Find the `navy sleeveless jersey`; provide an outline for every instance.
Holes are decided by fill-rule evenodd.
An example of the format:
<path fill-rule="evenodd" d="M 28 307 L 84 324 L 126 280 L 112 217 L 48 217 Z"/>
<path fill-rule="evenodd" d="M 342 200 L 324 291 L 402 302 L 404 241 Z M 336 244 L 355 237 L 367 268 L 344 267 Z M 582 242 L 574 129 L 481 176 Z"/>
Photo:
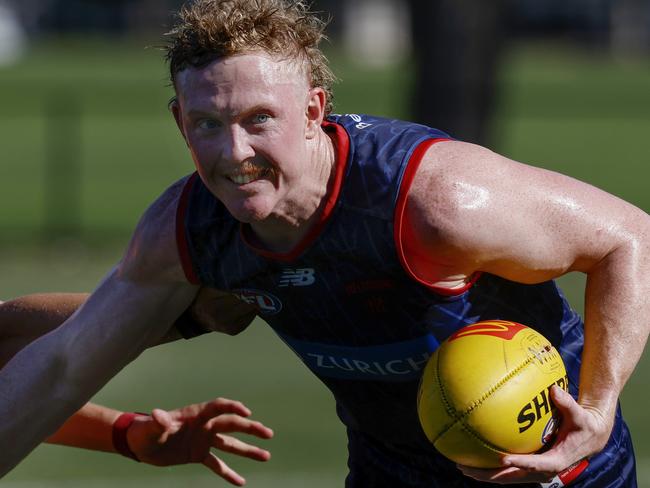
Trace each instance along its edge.
<path fill-rule="evenodd" d="M 458 328 L 484 319 L 503 319 L 523 323 L 541 332 L 558 348 L 566 364 L 571 393 L 576 396 L 583 337 L 582 319 L 571 309 L 553 281 L 529 286 L 488 274 L 477 275 L 463 290 L 441 290 L 418 281 L 401 261 L 399 240 L 395 236 L 408 185 L 424 152 L 433 143 L 450 137 L 435 129 L 401 121 L 352 114 L 331 116 L 323 126 L 334 140 L 338 155 L 336 188 L 325 219 L 293 252 L 282 256 L 257 249 L 246 240 L 247 228 L 236 221 L 195 175 L 188 180 L 178 209 L 178 244 L 188 279 L 206 286 L 232 291 L 244 300 L 257 306 L 260 315 L 334 394 L 339 416 L 349 430 L 351 470 L 355 459 L 366 456 L 365 465 L 379 464 L 395 476 L 402 471 L 408 479 L 426 479 L 425 486 L 453 486 L 440 480 L 459 478 L 459 472 L 430 445 L 419 425 L 416 408 L 417 388 L 421 371 L 432 351 Z M 627 432 L 619 414 L 610 444 L 620 445 Z M 597 473 L 606 464 L 621 464 L 605 452 L 599 456 Z M 454 486 L 475 486 L 468 479 Z M 401 478 L 402 486 L 420 486 Z"/>

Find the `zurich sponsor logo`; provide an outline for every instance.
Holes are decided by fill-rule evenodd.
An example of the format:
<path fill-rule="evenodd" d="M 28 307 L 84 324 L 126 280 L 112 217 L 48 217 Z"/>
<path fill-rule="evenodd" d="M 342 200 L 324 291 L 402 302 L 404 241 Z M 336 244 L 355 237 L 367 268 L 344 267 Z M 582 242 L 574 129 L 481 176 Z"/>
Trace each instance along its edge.
<path fill-rule="evenodd" d="M 256 307 L 259 311 L 261 315 L 274 315 L 280 312 L 282 308 L 282 302 L 276 297 L 270 293 L 262 290 L 250 289 L 239 289 L 233 290 L 233 294 L 243 301 Z"/>
<path fill-rule="evenodd" d="M 408 341 L 369 346 L 354 347 L 343 345 L 318 343 L 299 340 L 283 334 L 277 333 L 283 340 L 317 376 L 353 380 L 385 381 L 392 382 L 409 381 L 418 379 L 431 354 L 439 345 L 438 341 L 430 334 Z"/>

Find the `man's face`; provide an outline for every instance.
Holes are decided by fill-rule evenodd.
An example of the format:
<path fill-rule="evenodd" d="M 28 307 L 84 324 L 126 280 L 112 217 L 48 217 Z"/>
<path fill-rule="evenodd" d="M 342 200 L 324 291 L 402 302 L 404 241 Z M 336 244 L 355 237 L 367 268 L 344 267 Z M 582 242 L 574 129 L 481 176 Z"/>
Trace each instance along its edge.
<path fill-rule="evenodd" d="M 243 222 L 260 221 L 272 215 L 281 216 L 290 207 L 300 203 L 300 182 L 304 172 L 308 170 L 308 141 L 313 137 L 309 114 L 313 96 L 304 73 L 291 62 L 276 60 L 264 54 L 245 54 L 215 61 L 201 69 L 189 68 L 178 74 L 176 82 L 178 101 L 173 109 L 176 119 L 189 147 L 201 179 L 215 196 L 224 203 L 233 216 Z"/>

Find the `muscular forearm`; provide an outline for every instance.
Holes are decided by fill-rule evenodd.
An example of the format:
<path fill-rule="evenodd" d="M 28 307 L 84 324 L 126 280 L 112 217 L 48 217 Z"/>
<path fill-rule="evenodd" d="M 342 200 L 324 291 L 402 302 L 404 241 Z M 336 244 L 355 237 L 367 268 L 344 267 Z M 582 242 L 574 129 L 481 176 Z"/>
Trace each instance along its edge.
<path fill-rule="evenodd" d="M 4 366 L 15 354 L 37 338 L 55 329 L 68 319 L 88 298 L 88 293 L 45 293 L 27 295 L 0 303 L 0 367 Z M 114 452 L 112 440 L 112 425 L 121 412 L 95 404 L 88 403 L 72 416 L 51 436 L 45 441 L 49 443 L 109 452 Z M 171 341 L 181 337 L 173 326 L 164 337 L 155 344 Z"/>
<path fill-rule="evenodd" d="M 37 338 L 53 330 L 64 322 L 85 302 L 90 294 L 84 293 L 40 293 L 23 296 L 0 303 L 0 368 L 6 364 L 16 353 Z M 174 341 L 180 339 L 181 335 L 175 327 L 171 327 L 164 336 L 154 341 L 148 346 L 153 346 Z"/>
<path fill-rule="evenodd" d="M 605 411 L 612 416 L 620 393 L 636 365 L 642 353 L 650 331 L 650 303 L 647 299 L 650 292 L 648 281 L 650 270 L 650 248 L 643 252 L 637 241 L 631 240 L 611 253 L 594 267 L 588 275 L 586 292 L 585 317 L 585 341 L 581 374 L 580 401 L 582 405 Z"/>
<path fill-rule="evenodd" d="M 4 366 L 16 353 L 37 338 L 58 327 L 74 313 L 89 296 L 85 293 L 46 293 L 42 294 L 33 294 L 16 298 L 0 304 L 0 366 Z M 108 452 L 114 452 L 112 437 L 113 424 L 121 412 L 110 408 L 88 403 L 66 421 L 53 435 L 45 440 L 49 443 Z"/>
<path fill-rule="evenodd" d="M 114 375 L 144 349 L 148 343 L 160 337 L 171 324 L 169 317 L 176 317 L 192 300 L 196 290 L 178 286 L 148 286 L 124 282 L 113 273 L 76 314 L 54 332 L 38 339 L 17 354 L 0 373 L 0 452 L 4 453 L 0 460 L 0 474 L 5 474 L 39 443 L 54 432 L 62 423 L 76 411 Z M 42 398 L 57 405 L 44 416 L 40 402 Z"/>

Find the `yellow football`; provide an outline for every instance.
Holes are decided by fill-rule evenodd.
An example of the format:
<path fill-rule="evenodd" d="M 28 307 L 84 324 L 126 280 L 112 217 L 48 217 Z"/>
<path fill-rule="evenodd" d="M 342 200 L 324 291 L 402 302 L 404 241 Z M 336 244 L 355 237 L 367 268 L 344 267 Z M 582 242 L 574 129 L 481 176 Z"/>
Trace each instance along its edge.
<path fill-rule="evenodd" d="M 536 331 L 518 323 L 500 320 L 491 320 L 476 323 L 460 329 L 441 344 L 429 360 L 423 372 L 418 397 L 418 413 L 423 430 L 438 451 L 457 463 L 468 466 L 484 468 L 498 467 L 500 458 L 506 453 L 532 453 L 538 451 L 552 438 L 558 423 L 550 397 L 550 388 L 555 384 L 568 391 L 568 380 L 563 362 L 558 352 L 546 338 Z"/>

